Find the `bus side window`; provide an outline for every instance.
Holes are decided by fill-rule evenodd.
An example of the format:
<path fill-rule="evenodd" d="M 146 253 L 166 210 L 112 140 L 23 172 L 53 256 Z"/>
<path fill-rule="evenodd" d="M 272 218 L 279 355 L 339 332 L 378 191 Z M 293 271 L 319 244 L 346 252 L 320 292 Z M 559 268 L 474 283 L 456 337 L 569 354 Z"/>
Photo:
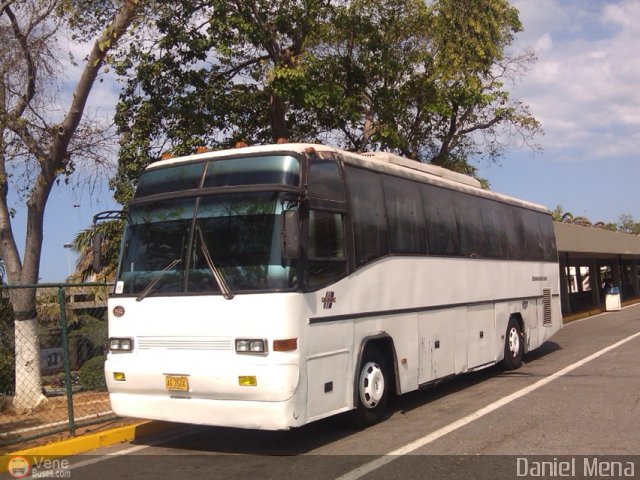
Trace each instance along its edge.
<path fill-rule="evenodd" d="M 382 175 L 382 182 L 384 193 L 384 198 L 388 221 L 388 227 L 390 250 L 392 254 L 427 254 L 427 240 L 425 220 L 419 188 L 419 184 L 405 179 L 387 175 Z"/>
<path fill-rule="evenodd" d="M 346 273 L 346 261 L 344 235 L 344 222 L 342 214 L 315 210 L 309 210 L 307 250 L 308 266 L 308 287 L 318 287 L 333 282 Z"/>
<path fill-rule="evenodd" d="M 309 171 L 309 195 L 310 197 L 342 202 L 346 202 L 344 188 L 338 165 L 335 161 L 323 159 L 324 160 L 314 160 L 310 162 Z"/>
<path fill-rule="evenodd" d="M 375 259 L 389 255 L 388 225 L 386 215 L 383 192 L 379 174 L 359 168 L 347 166 L 346 171 L 350 200 L 350 213 L 352 217 L 355 245 L 356 266 L 362 266 Z"/>
<path fill-rule="evenodd" d="M 543 255 L 545 261 L 557 262 L 558 256 L 552 218 L 548 215 L 538 213 L 538 218 L 543 245 Z"/>
<path fill-rule="evenodd" d="M 429 255 L 434 255 L 457 256 L 461 255 L 460 238 L 455 212 L 454 203 L 454 196 L 453 192 L 446 189 L 426 184 L 421 184 L 420 190 L 423 200 L 429 251 Z"/>

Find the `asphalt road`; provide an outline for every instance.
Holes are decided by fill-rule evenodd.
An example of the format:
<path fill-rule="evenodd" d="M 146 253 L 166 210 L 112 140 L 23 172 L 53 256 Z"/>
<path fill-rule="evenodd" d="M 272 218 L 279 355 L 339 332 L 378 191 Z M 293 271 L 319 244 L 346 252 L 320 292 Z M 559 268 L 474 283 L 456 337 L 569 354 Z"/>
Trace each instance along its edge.
<path fill-rule="evenodd" d="M 267 432 L 191 426 L 182 427 L 157 437 L 111 447 L 69 459 L 71 478 L 111 479 L 118 478 L 154 479 L 169 478 L 344 479 L 475 478 L 640 478 L 640 309 L 639 305 L 569 324 L 538 350 L 525 357 L 525 365 L 515 372 L 503 372 L 495 368 L 465 375 L 428 390 L 409 394 L 395 400 L 385 421 L 362 432 L 345 427 L 340 417 L 324 420 L 290 432 Z"/>

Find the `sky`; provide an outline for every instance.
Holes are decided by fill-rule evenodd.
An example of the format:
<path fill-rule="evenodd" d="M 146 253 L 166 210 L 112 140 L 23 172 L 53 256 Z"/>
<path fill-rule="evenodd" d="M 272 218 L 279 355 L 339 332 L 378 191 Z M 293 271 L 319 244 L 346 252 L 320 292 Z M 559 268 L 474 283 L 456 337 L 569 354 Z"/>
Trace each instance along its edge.
<path fill-rule="evenodd" d="M 514 53 L 529 47 L 536 52 L 538 59 L 517 85 L 511 88 L 511 95 L 530 106 L 531 114 L 541 122 L 545 134 L 535 140 L 544 148 L 541 154 L 527 149 L 509 150 L 499 164 L 480 163 L 479 175 L 489 180 L 492 190 L 541 204 L 552 210 L 558 205 L 575 216 L 586 216 L 592 221 L 616 222 L 621 214 L 629 214 L 640 222 L 640 157 L 640 57 L 638 43 L 640 36 L 640 0 L 511 0 L 512 5 L 518 8 L 524 29 L 518 36 L 513 46 Z M 45 215 L 45 234 L 40 276 L 42 282 L 62 282 L 74 268 L 75 255 L 65 246 L 79 230 L 89 227 L 94 214 L 102 210 L 119 208 L 103 181 L 104 186 L 92 192 L 82 186 L 71 189 L 63 185 L 54 187 Z M 110 121 L 120 88 L 108 75 L 102 83 L 97 83 L 89 100 L 87 114 Z M 20 249 L 24 242 L 24 200 L 14 199 L 16 214 L 14 229 Z M 66 83 L 60 91 L 72 89 L 78 70 L 68 65 Z M 91 45 L 74 45 L 75 58 L 82 58 Z"/>
<path fill-rule="evenodd" d="M 590 0 L 513 0 L 512 4 L 519 10 L 524 29 L 513 46 L 517 50 L 532 48 L 539 59 L 512 91 L 512 95 L 529 105 L 532 113 L 542 124 L 545 134 L 537 139 L 544 149 L 541 155 L 525 149 L 508 152 L 498 166 L 481 164 L 480 175 L 489 180 L 493 190 L 542 204 L 551 209 L 558 205 L 575 216 L 585 216 L 592 221 L 616 222 L 621 214 L 630 214 L 640 222 L 640 197 L 638 190 L 640 175 L 640 58 L 638 48 L 640 37 L 640 2 L 636 0 L 618 1 Z"/>

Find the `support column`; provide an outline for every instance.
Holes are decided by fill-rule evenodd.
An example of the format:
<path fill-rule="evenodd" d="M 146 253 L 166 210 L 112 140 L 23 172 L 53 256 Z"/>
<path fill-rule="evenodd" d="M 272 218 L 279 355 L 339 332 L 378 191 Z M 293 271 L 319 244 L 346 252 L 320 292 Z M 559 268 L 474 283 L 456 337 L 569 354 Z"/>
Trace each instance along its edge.
<path fill-rule="evenodd" d="M 569 292 L 568 280 L 567 273 L 567 259 L 568 255 L 564 255 L 560 256 L 559 260 L 560 274 L 560 290 L 561 306 L 561 310 L 563 314 L 569 314 L 573 313 L 571 306 Z"/>
<path fill-rule="evenodd" d="M 592 299 L 594 306 L 599 307 L 602 305 L 602 302 L 600 294 L 600 287 L 598 271 L 598 264 L 595 258 L 590 260 L 589 269 L 589 280 L 591 288 Z"/>
<path fill-rule="evenodd" d="M 632 281 L 633 295 L 636 297 L 640 296 L 640 289 L 638 276 L 639 272 L 638 267 L 638 260 L 634 258 L 631 262 L 631 273 Z"/>

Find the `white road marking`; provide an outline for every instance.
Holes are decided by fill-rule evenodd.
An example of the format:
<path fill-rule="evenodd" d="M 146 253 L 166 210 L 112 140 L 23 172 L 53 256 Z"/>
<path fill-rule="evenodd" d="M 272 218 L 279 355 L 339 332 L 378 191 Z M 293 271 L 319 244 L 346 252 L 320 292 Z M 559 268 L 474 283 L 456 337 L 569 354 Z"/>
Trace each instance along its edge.
<path fill-rule="evenodd" d="M 132 454 L 141 450 L 166 442 L 175 440 L 192 435 L 195 433 L 192 429 L 188 431 L 178 433 L 172 436 L 162 438 L 144 445 L 133 446 L 128 448 L 110 453 L 86 460 L 75 463 L 69 466 L 69 470 L 71 470 L 112 459 L 115 457 Z"/>
<path fill-rule="evenodd" d="M 542 379 L 531 385 L 513 393 L 433 432 L 361 466 L 337 478 L 336 480 L 356 480 L 374 471 L 404 455 L 409 454 L 422 447 L 516 400 L 540 388 L 614 349 L 640 336 L 640 331 L 609 346 Z"/>

